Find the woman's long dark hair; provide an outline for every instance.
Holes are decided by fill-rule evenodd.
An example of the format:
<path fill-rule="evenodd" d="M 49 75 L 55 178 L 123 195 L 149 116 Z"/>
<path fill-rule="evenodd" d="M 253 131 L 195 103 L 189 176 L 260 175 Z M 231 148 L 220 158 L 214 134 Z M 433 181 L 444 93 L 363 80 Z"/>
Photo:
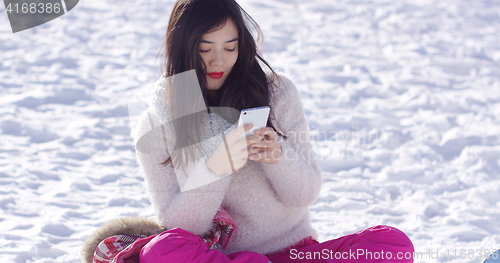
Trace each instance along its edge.
<path fill-rule="evenodd" d="M 166 34 L 166 40 L 162 49 L 164 60 L 161 67 L 165 78 L 190 70 L 195 69 L 207 109 L 211 107 L 229 107 L 239 110 L 262 106 L 270 106 L 271 91 L 270 86 L 279 78 L 269 64 L 262 58 L 257 49 L 257 44 L 247 26 L 251 26 L 255 29 L 258 39 L 262 39 L 262 33 L 256 22 L 233 0 L 178 0 L 171 14 Z M 203 34 L 221 29 L 230 18 L 237 27 L 239 40 L 237 61 L 222 86 L 218 91 L 215 99 L 210 96 L 206 86 L 206 68 L 199 51 L 199 47 Z M 194 115 L 192 120 L 181 124 L 174 125 L 176 141 L 201 141 L 199 132 L 201 115 Z M 167 104 L 173 112 L 185 102 L 175 101 L 175 92 L 183 92 L 167 86 L 165 94 L 167 94 Z M 188 159 L 193 156 L 180 156 L 179 151 L 175 151 L 163 164 L 168 165 L 174 159 L 175 164 L 187 164 Z M 269 77 L 262 68 L 261 64 L 270 70 Z M 272 114 L 271 108 L 271 117 L 267 125 L 277 131 L 271 122 Z M 197 123 L 194 130 L 192 123 Z"/>

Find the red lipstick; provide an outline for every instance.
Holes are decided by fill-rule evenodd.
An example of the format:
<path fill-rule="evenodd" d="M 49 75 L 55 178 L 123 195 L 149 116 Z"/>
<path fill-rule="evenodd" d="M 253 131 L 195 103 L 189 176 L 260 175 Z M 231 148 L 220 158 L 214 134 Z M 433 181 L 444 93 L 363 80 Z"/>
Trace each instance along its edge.
<path fill-rule="evenodd" d="M 217 79 L 221 78 L 223 76 L 224 72 L 210 72 L 212 73 L 207 73 L 208 76 L 212 78 Z"/>

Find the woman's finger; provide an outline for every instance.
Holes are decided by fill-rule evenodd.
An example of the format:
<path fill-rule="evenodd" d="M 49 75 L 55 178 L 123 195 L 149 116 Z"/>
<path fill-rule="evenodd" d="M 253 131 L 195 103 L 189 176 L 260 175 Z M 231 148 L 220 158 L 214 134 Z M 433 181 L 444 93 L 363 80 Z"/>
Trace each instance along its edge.
<path fill-rule="evenodd" d="M 268 146 L 268 148 L 254 147 L 252 151 L 249 151 L 249 155 L 248 157 L 250 160 L 267 163 L 273 164 L 280 160 L 281 154 L 281 145 L 280 143 L 276 141 Z M 255 151 L 259 151 L 255 153 L 254 154 Z"/>
<path fill-rule="evenodd" d="M 276 132 L 275 132 L 273 128 L 269 127 L 265 127 L 263 128 L 257 129 L 254 134 L 263 135 L 269 138 L 269 139 L 273 139 L 277 137 L 278 136 Z"/>
<path fill-rule="evenodd" d="M 232 144 L 238 141 L 239 136 L 243 134 L 245 132 L 249 130 L 253 127 L 253 124 L 249 123 L 251 124 L 247 124 L 240 126 L 239 126 L 231 131 L 226 135 L 226 140 L 230 143 Z"/>
<path fill-rule="evenodd" d="M 264 139 L 264 136 L 262 135 L 249 135 L 251 136 L 247 136 L 246 139 L 247 145 L 250 145 L 260 141 Z"/>
<path fill-rule="evenodd" d="M 242 139 L 233 144 L 233 146 L 231 146 L 231 149 L 234 149 L 236 151 L 246 151 L 250 145 L 248 144 L 246 139 Z"/>
<path fill-rule="evenodd" d="M 273 158 L 272 157 L 272 151 L 270 150 L 265 150 L 261 152 L 253 154 L 249 156 L 249 159 L 255 161 L 267 163 L 272 163 Z"/>
<path fill-rule="evenodd" d="M 255 147 L 251 147 L 253 148 L 249 148 L 248 151 L 248 156 L 249 156 L 253 154 L 261 152 L 265 150 L 265 148 Z"/>
<path fill-rule="evenodd" d="M 264 139 L 260 141 L 259 141 L 249 145 L 249 146 L 254 147 L 268 148 L 272 148 L 274 146 L 279 145 L 279 141 L 275 139 Z"/>

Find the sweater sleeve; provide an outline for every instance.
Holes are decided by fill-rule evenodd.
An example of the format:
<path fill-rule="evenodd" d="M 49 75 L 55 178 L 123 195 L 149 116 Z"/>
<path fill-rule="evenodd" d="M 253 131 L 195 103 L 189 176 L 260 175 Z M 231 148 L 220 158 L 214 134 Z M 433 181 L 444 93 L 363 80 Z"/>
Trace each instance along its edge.
<path fill-rule="evenodd" d="M 181 191 L 176 171 L 173 167 L 171 163 L 167 165 L 160 164 L 169 157 L 168 150 L 160 143 L 164 140 L 160 129 L 152 127 L 145 113 L 139 121 L 139 128 L 152 130 L 148 133 L 142 132 L 143 136 L 140 145 L 136 143 L 136 156 L 144 177 L 149 196 L 157 217 L 161 225 L 168 229 L 177 228 L 181 228 L 194 234 L 201 235 L 209 231 L 211 228 L 214 217 L 218 209 L 221 204 L 231 180 L 231 176 L 227 176 L 217 180 L 211 180 L 211 182 L 187 191 Z M 187 173 L 187 177 L 204 178 L 213 178 L 218 176 L 210 171 L 205 163 L 207 157 L 203 157 L 192 164 Z"/>
<path fill-rule="evenodd" d="M 302 106 L 298 90 L 290 80 L 280 75 L 281 83 L 279 90 L 274 92 L 271 102 L 273 116 L 278 128 L 288 139 L 279 138 L 282 150 L 280 161 L 274 164 L 262 163 L 262 166 L 278 197 L 284 204 L 297 207 L 308 206 L 314 203 L 318 197 L 322 182 L 322 177 L 321 172 L 315 158 L 315 154 L 310 143 L 309 137 L 308 126 Z"/>

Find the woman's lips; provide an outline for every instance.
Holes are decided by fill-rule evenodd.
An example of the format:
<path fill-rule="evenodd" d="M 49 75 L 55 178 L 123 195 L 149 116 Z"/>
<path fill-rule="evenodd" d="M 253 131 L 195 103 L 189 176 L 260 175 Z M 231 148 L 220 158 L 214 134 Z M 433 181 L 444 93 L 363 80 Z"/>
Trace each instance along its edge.
<path fill-rule="evenodd" d="M 210 72 L 212 73 L 207 73 L 208 76 L 212 78 L 217 79 L 221 78 L 223 76 L 224 72 Z"/>

